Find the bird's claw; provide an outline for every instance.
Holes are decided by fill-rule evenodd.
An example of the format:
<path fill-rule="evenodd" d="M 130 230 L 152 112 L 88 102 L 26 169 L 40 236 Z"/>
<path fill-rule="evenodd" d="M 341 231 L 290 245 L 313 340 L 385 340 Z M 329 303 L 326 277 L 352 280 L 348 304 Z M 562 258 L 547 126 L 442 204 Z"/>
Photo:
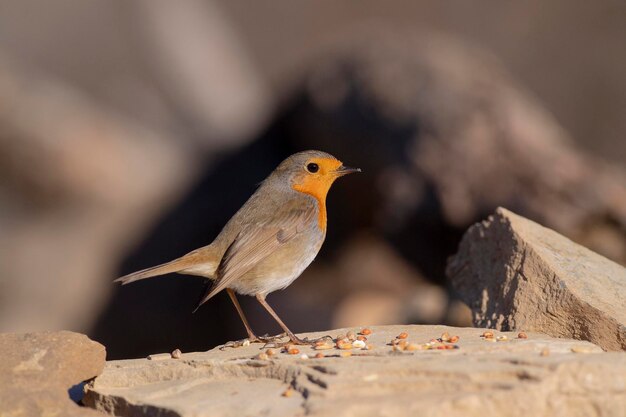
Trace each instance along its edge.
<path fill-rule="evenodd" d="M 274 344 L 281 343 L 280 340 L 288 335 L 285 333 L 273 336 L 270 336 L 266 334 L 262 336 L 255 336 L 235 341 L 230 341 L 219 347 L 220 351 L 229 348 L 237 348 L 245 346 L 248 346 L 252 343 L 262 343 L 265 345 L 261 348 L 266 348 L 268 344 Z"/>

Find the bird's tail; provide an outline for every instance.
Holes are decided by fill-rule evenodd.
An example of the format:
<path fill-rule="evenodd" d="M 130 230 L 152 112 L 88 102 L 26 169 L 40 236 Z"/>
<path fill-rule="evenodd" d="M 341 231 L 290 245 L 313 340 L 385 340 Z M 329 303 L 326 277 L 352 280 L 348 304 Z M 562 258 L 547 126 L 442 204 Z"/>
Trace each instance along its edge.
<path fill-rule="evenodd" d="M 123 285 L 136 281 L 145 279 L 170 273 L 179 272 L 189 267 L 189 262 L 183 258 L 180 258 L 169 262 L 134 272 L 116 279 L 114 282 L 119 282 Z"/>

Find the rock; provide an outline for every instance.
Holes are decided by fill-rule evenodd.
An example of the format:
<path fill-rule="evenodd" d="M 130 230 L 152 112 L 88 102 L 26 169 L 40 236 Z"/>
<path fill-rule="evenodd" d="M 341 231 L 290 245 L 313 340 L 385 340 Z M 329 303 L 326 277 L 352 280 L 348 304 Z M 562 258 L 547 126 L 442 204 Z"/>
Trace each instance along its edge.
<path fill-rule="evenodd" d="M 89 385 L 84 401 L 88 406 L 120 416 L 166 415 L 171 416 L 229 416 L 252 415 L 290 416 L 299 415 L 365 416 L 419 411 L 422 416 L 477 416 L 586 415 L 615 415 L 626 406 L 626 353 L 608 353 L 588 342 L 553 338 L 537 333 L 527 332 L 528 339 L 516 339 L 517 333 L 494 333 L 508 336 L 508 342 L 490 342 L 480 336 L 485 329 L 411 325 L 373 327 L 367 342 L 377 346 L 374 350 L 352 350 L 351 357 L 341 357 L 338 349 L 314 351 L 311 347 L 298 347 L 311 359 L 302 359 L 300 355 L 276 354 L 269 360 L 254 359 L 264 349 L 258 344 L 238 348 L 214 349 L 207 352 L 183 353 L 181 358 L 158 361 L 143 359 L 114 361 L 107 364 L 102 375 Z M 452 336 L 459 336 L 458 349 L 393 352 L 388 343 L 402 332 L 407 332 L 410 343 L 424 343 L 447 332 Z M 346 334 L 349 329 L 330 330 L 329 335 Z M 308 337 L 320 337 L 328 333 L 312 333 Z M 320 352 L 328 357 L 313 359 Z"/>
<path fill-rule="evenodd" d="M 619 265 L 571 241 L 555 232 L 502 208 L 498 209 L 488 220 L 470 227 L 462 240 L 458 252 L 449 262 L 447 272 L 453 287 L 472 310 L 474 324 L 504 330 L 520 329 L 543 332 L 555 337 L 566 337 L 590 341 L 607 350 L 626 350 L 626 269 Z"/>
<path fill-rule="evenodd" d="M 3 417 L 18 416 L 22 417 L 47 415 L 52 416 L 86 416 L 99 415 L 91 410 L 79 407 L 70 400 L 69 389 L 101 373 L 104 366 L 106 353 L 103 345 L 90 340 L 87 336 L 67 331 L 58 332 L 26 333 L 0 333 L 0 413 Z"/>

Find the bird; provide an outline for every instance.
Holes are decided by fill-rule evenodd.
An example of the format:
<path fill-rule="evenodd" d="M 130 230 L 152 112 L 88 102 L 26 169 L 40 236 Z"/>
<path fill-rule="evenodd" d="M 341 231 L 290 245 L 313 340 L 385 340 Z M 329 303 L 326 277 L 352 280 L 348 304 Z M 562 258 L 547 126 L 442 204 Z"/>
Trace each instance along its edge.
<path fill-rule="evenodd" d="M 194 311 L 221 291 L 226 290 L 246 330 L 249 342 L 260 342 L 267 343 L 276 339 L 258 335 L 252 330 L 235 294 L 254 296 L 285 332 L 277 338 L 287 336 L 291 344 L 310 344 L 314 341 L 296 336 L 266 301 L 267 294 L 288 287 L 315 259 L 326 237 L 327 225 L 326 197 L 335 180 L 345 175 L 362 171 L 361 169 L 344 166 L 340 160 L 328 153 L 315 150 L 297 152 L 283 160 L 259 186 L 253 194 L 231 218 L 212 242 L 171 261 L 123 276 L 115 280 L 123 285 L 149 278 L 171 273 L 175 273 L 199 276 L 209 280 L 206 290 Z"/>

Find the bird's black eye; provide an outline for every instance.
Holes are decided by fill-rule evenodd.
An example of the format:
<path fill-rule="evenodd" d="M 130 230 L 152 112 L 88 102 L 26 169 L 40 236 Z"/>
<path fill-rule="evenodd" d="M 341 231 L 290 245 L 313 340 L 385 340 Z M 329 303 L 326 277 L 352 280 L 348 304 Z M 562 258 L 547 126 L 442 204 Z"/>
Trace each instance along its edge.
<path fill-rule="evenodd" d="M 319 169 L 319 165 L 315 163 L 308 163 L 306 167 L 307 171 L 311 172 L 309 173 L 314 173 L 318 172 Z"/>

